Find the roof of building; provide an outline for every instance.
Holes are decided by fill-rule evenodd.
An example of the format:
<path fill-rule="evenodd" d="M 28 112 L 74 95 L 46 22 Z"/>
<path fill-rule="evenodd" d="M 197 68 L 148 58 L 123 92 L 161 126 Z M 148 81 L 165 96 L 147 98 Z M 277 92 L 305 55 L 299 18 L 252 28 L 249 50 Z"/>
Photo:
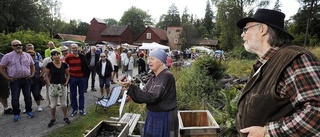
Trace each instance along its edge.
<path fill-rule="evenodd" d="M 95 18 L 98 23 L 106 24 L 106 22 L 102 19 L 95 17 L 94 16 L 94 20 Z"/>
<path fill-rule="evenodd" d="M 128 26 L 110 26 L 112 27 L 108 27 L 100 34 L 103 36 L 119 36 L 126 30 Z"/>
<path fill-rule="evenodd" d="M 86 36 L 80 35 L 66 34 L 58 33 L 54 38 L 58 39 L 67 40 L 74 40 L 84 42 L 86 38 Z"/>
<path fill-rule="evenodd" d="M 168 40 L 167 35 L 167 34 L 166 30 L 156 28 L 148 27 L 158 36 L 160 36 L 158 37 L 162 40 Z"/>

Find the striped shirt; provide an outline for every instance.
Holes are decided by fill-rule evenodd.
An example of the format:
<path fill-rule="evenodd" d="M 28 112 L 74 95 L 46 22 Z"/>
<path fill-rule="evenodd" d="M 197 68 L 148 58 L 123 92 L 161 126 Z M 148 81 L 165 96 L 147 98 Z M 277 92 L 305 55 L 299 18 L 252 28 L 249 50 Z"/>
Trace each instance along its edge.
<path fill-rule="evenodd" d="M 320 71 L 320 63 L 315 57 L 305 54 L 301 54 L 287 67 L 278 83 L 276 91 L 280 97 L 290 97 L 291 102 L 293 107 L 295 108 L 295 112 L 291 116 L 284 117 L 280 120 L 271 122 L 266 125 L 268 132 L 269 136 L 320 136 Z M 269 59 L 275 52 L 279 48 L 272 48 L 254 65 L 256 70 Z"/>
<path fill-rule="evenodd" d="M 75 57 L 77 56 L 74 56 L 74 54 L 68 54 L 65 59 L 65 64 L 66 62 L 69 66 L 69 72 L 71 77 L 75 77 L 80 78 L 84 77 L 84 75 L 81 69 L 81 60 L 79 56 Z"/>

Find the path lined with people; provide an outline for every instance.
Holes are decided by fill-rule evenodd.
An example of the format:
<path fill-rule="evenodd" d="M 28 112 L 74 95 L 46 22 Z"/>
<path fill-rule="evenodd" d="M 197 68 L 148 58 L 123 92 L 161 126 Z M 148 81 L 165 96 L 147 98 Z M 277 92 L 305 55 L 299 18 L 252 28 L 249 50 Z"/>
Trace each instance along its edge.
<path fill-rule="evenodd" d="M 42 112 L 37 112 L 37 106 L 33 98 L 32 100 L 32 107 L 34 114 L 34 118 L 29 118 L 27 114 L 21 113 L 21 119 L 17 122 L 13 122 L 12 114 L 4 114 L 4 109 L 2 105 L 0 105 L 0 136 L 19 137 L 42 137 L 44 136 L 56 128 L 64 126 L 69 126 L 63 122 L 63 115 L 61 111 L 61 106 L 57 107 L 56 115 L 57 119 L 55 125 L 48 129 L 48 124 L 51 119 L 50 109 L 48 106 L 48 100 L 42 100 L 41 103 L 43 108 Z M 88 88 L 87 93 L 85 93 L 85 109 L 95 105 L 96 100 L 97 102 L 97 97 L 100 97 L 100 93 L 96 91 L 91 91 L 91 88 Z M 25 105 L 23 96 L 21 96 L 19 101 L 21 110 L 25 110 Z M 71 124 L 75 118 L 80 117 L 85 117 L 87 116 L 78 115 L 74 117 L 69 117 Z M 44 86 L 41 91 L 41 94 L 44 98 L 46 95 L 46 89 Z M 95 88 L 99 88 L 98 76 L 96 76 Z M 69 100 L 68 111 L 69 115 L 72 110 Z M 9 108 L 11 106 L 11 95 L 8 99 Z M 139 72 L 135 67 L 133 75 L 134 76 Z M 115 84 L 111 84 L 111 88 L 117 85 Z M 121 75 L 121 70 L 119 70 L 119 75 Z M 89 80 L 89 85 L 91 85 L 91 80 Z"/>

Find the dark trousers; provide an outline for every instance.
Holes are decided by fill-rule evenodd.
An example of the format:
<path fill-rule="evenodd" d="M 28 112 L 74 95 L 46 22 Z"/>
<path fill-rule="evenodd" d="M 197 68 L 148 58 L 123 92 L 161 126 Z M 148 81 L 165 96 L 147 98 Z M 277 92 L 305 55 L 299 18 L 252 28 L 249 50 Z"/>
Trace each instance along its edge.
<path fill-rule="evenodd" d="M 20 107 L 19 101 L 21 89 L 24 96 L 25 106 L 26 112 L 31 112 L 32 110 L 32 106 L 31 89 L 31 79 L 27 79 L 23 78 L 25 79 L 18 79 L 12 82 L 10 82 L 10 85 L 12 97 L 12 104 L 14 116 L 15 115 L 21 114 L 19 113 L 21 112 Z"/>
<path fill-rule="evenodd" d="M 95 69 L 90 67 L 90 71 L 91 81 L 91 89 L 95 88 L 95 81 L 96 73 Z M 87 79 L 86 88 L 84 89 L 88 89 L 89 79 L 88 77 Z"/>
<path fill-rule="evenodd" d="M 84 96 L 85 87 L 86 79 L 85 77 L 79 78 L 74 77 L 70 77 L 70 95 L 71 105 L 74 111 L 75 110 L 83 110 L 84 108 L 85 99 Z"/>

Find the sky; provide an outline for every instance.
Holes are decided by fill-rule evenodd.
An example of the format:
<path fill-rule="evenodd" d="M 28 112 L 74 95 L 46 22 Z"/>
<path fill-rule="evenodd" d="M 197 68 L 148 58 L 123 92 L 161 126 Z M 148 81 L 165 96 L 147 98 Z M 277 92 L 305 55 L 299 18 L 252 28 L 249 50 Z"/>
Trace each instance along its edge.
<path fill-rule="evenodd" d="M 119 21 L 125 11 L 129 9 L 133 6 L 147 12 L 152 18 L 156 22 L 158 22 L 161 15 L 166 14 L 170 6 L 174 3 L 177 7 L 181 16 L 186 6 L 188 11 L 188 13 L 193 15 L 198 18 L 204 18 L 206 5 L 207 0 L 60 0 L 61 4 L 62 3 L 60 12 L 62 20 L 69 22 L 70 19 L 80 20 L 84 22 L 90 23 L 91 20 L 96 17 L 97 18 L 104 19 L 111 18 L 115 19 Z M 290 19 L 288 18 L 296 13 L 297 13 L 299 7 L 299 3 L 295 0 L 281 0 L 282 6 L 281 10 L 286 14 L 286 19 Z M 213 11 L 217 11 L 215 7 L 212 7 Z M 271 9 L 275 4 L 270 4 Z"/>

